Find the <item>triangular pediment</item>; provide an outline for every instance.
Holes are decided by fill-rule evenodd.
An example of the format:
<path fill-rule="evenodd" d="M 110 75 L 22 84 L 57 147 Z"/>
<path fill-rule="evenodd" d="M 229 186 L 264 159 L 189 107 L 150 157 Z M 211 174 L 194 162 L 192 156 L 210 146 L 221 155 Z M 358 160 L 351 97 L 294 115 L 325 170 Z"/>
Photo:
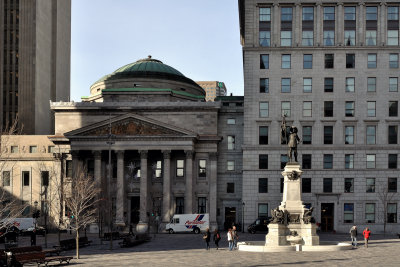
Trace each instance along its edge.
<path fill-rule="evenodd" d="M 126 115 L 119 116 L 74 130 L 65 134 L 66 137 L 104 136 L 109 136 L 110 126 L 111 124 L 111 134 L 118 136 L 196 136 L 197 134 L 188 130 L 169 125 L 159 121 L 135 114 L 124 114 Z"/>

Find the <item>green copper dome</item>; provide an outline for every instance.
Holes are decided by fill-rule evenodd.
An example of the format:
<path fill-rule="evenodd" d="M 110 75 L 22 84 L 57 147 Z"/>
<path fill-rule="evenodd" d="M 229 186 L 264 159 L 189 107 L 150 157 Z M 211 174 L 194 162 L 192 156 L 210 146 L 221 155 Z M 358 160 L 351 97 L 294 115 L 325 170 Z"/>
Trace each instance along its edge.
<path fill-rule="evenodd" d="M 181 76 L 185 76 L 182 73 L 168 65 L 164 64 L 159 60 L 153 59 L 152 59 L 150 55 L 148 58 L 139 60 L 133 63 L 128 64 L 116 70 L 113 74 L 124 72 L 135 72 L 139 71 L 148 72 L 155 72 L 172 74 Z"/>

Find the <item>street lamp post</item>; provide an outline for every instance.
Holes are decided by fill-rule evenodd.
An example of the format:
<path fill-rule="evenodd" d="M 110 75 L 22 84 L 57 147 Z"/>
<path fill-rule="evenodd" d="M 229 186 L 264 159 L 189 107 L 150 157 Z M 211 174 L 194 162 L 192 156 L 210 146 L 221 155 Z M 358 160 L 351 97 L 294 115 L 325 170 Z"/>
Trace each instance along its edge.
<path fill-rule="evenodd" d="M 243 200 L 242 205 L 242 233 L 244 233 L 244 213 L 245 203 Z"/>
<path fill-rule="evenodd" d="M 35 216 L 34 220 L 35 219 L 34 223 L 35 231 L 36 231 L 37 224 L 37 220 L 36 215 L 38 205 L 38 201 L 35 200 L 34 203 L 35 211 L 34 212 Z"/>

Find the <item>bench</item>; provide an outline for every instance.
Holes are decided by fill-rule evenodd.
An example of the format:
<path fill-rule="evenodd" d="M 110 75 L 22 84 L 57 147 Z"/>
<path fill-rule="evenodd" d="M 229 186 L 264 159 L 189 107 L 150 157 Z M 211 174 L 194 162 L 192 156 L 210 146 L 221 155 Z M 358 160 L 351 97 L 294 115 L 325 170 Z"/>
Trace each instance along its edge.
<path fill-rule="evenodd" d="M 59 249 L 65 250 L 74 249 L 76 248 L 76 239 L 68 239 L 64 240 L 61 240 L 59 246 L 54 246 L 54 248 Z M 87 239 L 89 238 L 85 237 L 80 237 L 79 240 L 79 247 L 82 247 L 90 245 L 93 242 Z"/>
<path fill-rule="evenodd" d="M 9 252 L 11 252 L 13 255 L 26 253 L 35 252 L 43 252 L 47 255 L 51 255 L 55 254 L 59 255 L 61 251 L 60 249 L 49 249 L 43 250 L 41 246 L 29 246 L 27 247 L 21 247 L 9 248 L 4 251 Z"/>
<path fill-rule="evenodd" d="M 102 240 L 105 241 L 111 240 L 110 239 L 110 238 L 112 235 L 112 239 L 115 240 L 121 239 L 119 232 L 111 232 L 113 233 L 107 232 L 109 233 L 104 233 Z"/>
<path fill-rule="evenodd" d="M 150 237 L 146 234 L 138 234 L 140 235 L 133 236 L 129 236 L 124 238 L 122 242 L 119 242 L 119 244 L 121 248 L 126 247 L 132 247 L 146 242 L 150 240 Z"/>
<path fill-rule="evenodd" d="M 45 252 L 28 252 L 30 253 L 25 253 L 13 255 L 14 256 L 14 260 L 22 266 L 29 263 L 29 264 L 36 263 L 38 267 L 42 264 L 43 264 L 48 267 L 48 263 L 56 261 L 60 262 L 60 264 L 64 262 L 68 264 L 73 257 L 71 256 L 57 256 L 47 257 L 45 256 Z"/>

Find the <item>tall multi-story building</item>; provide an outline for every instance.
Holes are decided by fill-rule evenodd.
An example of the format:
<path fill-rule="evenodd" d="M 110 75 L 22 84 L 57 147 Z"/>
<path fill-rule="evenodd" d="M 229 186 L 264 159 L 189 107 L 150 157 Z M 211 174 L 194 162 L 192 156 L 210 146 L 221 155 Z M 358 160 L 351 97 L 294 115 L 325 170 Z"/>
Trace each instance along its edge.
<path fill-rule="evenodd" d="M 386 223 L 386 231 L 399 231 L 398 223 L 400 195 L 398 191 L 399 169 L 399 140 L 398 131 L 400 119 L 398 108 L 400 96 L 398 87 L 399 77 L 399 11 L 400 1 L 297 1 L 239 0 L 240 31 L 243 50 L 244 84 L 243 196 L 246 225 L 259 216 L 271 215 L 269 210 L 279 205 L 282 195 L 282 170 L 287 160 L 287 145 L 282 143 L 281 132 L 282 117 L 286 115 L 286 123 L 297 127 L 303 142 L 299 145 L 299 162 L 303 171 L 302 180 L 303 202 L 315 208 L 313 215 L 323 231 L 346 231 L 354 224 L 369 227 L 376 231 L 382 231 Z"/>
<path fill-rule="evenodd" d="M 214 81 L 197 81 L 196 83 L 206 91 L 206 96 L 205 100 L 208 101 L 214 101 L 216 97 L 221 96 L 226 96 L 227 92 L 227 88 L 225 86 L 224 82 Z"/>
<path fill-rule="evenodd" d="M 0 106 L 1 114 L 0 118 L 2 129 L 9 127 L 18 116 L 18 124 L 24 134 L 51 134 L 54 130 L 54 120 L 50 108 L 50 101 L 69 101 L 70 89 L 70 47 L 71 35 L 70 31 L 71 19 L 71 0 L 0 0 L 0 93 Z"/>

